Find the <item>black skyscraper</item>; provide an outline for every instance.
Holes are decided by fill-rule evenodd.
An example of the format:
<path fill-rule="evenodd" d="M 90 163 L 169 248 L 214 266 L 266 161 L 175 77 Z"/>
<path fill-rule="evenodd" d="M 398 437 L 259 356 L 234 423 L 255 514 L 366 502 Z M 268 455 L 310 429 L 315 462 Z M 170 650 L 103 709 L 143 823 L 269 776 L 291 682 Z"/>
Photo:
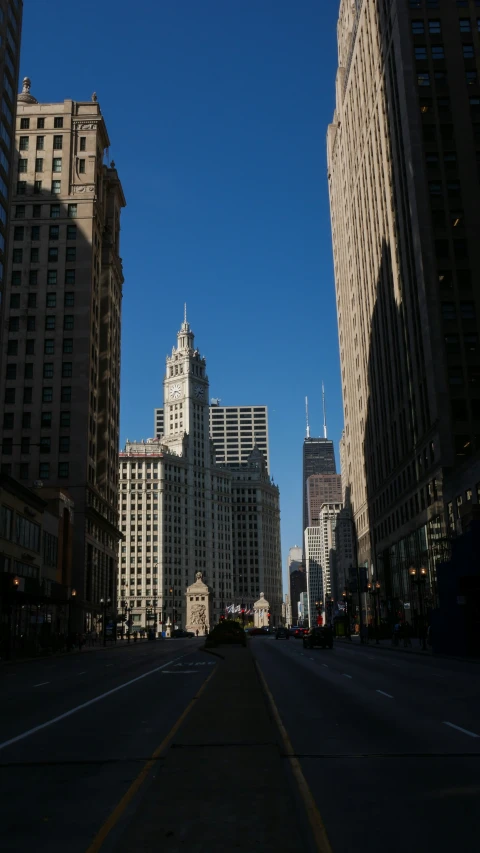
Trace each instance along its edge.
<path fill-rule="evenodd" d="M 306 486 L 308 477 L 313 474 L 336 474 L 336 469 L 335 458 L 333 441 L 326 438 L 312 437 L 304 438 L 303 449 L 303 531 L 308 525 L 308 517 L 307 490 Z"/>

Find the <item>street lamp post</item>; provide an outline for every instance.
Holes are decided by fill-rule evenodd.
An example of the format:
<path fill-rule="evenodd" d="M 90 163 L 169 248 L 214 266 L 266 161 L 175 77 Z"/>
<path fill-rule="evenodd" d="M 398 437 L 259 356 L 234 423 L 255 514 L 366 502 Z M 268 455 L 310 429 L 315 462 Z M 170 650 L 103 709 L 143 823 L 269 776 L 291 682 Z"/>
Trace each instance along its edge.
<path fill-rule="evenodd" d="M 68 630 L 67 645 L 67 649 L 72 647 L 72 641 L 71 643 L 72 633 L 72 625 L 73 607 L 74 603 L 77 593 L 75 588 L 72 588 L 70 594 L 69 606 L 68 613 Z"/>
<path fill-rule="evenodd" d="M 106 646 L 106 619 L 107 607 L 111 604 L 111 600 L 109 596 L 106 600 L 103 597 L 99 600 L 102 607 L 102 614 L 103 612 L 102 621 L 103 643 L 104 648 Z"/>
<path fill-rule="evenodd" d="M 350 614 L 351 595 L 347 587 L 345 586 L 342 596 L 344 602 L 345 622 L 345 631 L 346 639 L 351 642 Z"/>
<path fill-rule="evenodd" d="M 421 567 L 418 573 L 416 568 L 410 567 L 409 573 L 412 584 L 417 585 L 419 598 L 420 622 L 420 637 L 422 644 L 422 649 L 426 651 L 426 641 L 423 609 L 424 599 L 424 594 L 427 577 L 427 570 L 425 567 Z"/>
<path fill-rule="evenodd" d="M 323 602 L 322 600 L 318 600 L 315 602 L 315 606 L 317 614 L 317 626 L 319 623 L 319 618 L 322 612 L 323 606 Z"/>
<path fill-rule="evenodd" d="M 373 585 L 370 581 L 367 585 L 367 589 L 370 594 L 374 597 L 374 604 L 376 644 L 379 645 L 379 635 L 380 599 L 379 599 L 381 588 L 381 583 L 377 580 Z"/>

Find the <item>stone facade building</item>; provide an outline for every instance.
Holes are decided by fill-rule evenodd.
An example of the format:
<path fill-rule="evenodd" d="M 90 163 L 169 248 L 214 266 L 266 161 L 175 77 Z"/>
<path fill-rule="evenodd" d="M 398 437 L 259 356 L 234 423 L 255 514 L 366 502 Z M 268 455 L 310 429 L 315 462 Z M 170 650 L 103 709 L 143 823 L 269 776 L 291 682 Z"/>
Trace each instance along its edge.
<path fill-rule="evenodd" d="M 436 562 L 445 558 L 461 504 L 479 500 L 478 458 L 480 447 L 480 298 L 479 189 L 480 111 L 478 10 L 474 3 L 390 0 L 383 3 L 341 0 L 338 25 L 338 65 L 335 114 L 327 136 L 329 184 L 345 428 L 343 453 L 345 482 L 356 527 L 359 563 L 382 582 L 382 615 L 392 617 L 409 597 L 408 566 L 428 567 L 426 598 L 433 604 L 436 598 Z"/>
<path fill-rule="evenodd" d="M 307 478 L 306 488 L 307 492 L 308 520 L 308 526 L 317 526 L 319 523 L 319 516 L 321 508 L 324 503 L 337 503 L 343 501 L 342 482 L 341 474 L 314 474 Z"/>
<path fill-rule="evenodd" d="M 1 342 L 3 369 L 0 377 L 2 470 L 26 484 L 67 490 L 75 505 L 78 521 L 74 529 L 73 583 L 77 591 L 77 630 L 89 630 L 101 609 L 100 598 L 114 598 L 119 534 L 117 524 L 117 497 L 120 373 L 120 327 L 123 275 L 119 252 L 120 216 L 125 201 L 115 165 L 103 162 L 110 141 L 96 95 L 89 101 L 66 100 L 59 103 L 38 103 L 31 93 L 28 80 L 17 102 L 16 159 L 17 178 L 12 196 L 8 274 L 4 289 L 4 334 Z"/>

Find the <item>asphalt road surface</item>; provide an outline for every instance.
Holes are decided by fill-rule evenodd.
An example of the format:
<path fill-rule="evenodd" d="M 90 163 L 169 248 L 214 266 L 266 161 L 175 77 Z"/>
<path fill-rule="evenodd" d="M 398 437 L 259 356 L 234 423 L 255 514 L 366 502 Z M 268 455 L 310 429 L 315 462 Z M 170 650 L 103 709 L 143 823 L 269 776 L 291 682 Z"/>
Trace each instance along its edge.
<path fill-rule="evenodd" d="M 96 832 L 118 803 L 147 760 L 163 740 L 215 665 L 215 658 L 200 651 L 201 639 L 132 644 L 128 647 L 88 652 L 48 660 L 5 665 L 0 671 L 0 800 L 1 850 L 10 853 L 23 853 L 30 850 L 52 853 L 85 853 Z"/>
<path fill-rule="evenodd" d="M 258 637 L 250 644 L 264 675 L 327 830 L 334 853 L 396 853 L 458 849 L 478 849 L 478 808 L 480 797 L 480 665 L 390 652 L 336 642 L 333 650 L 305 650 L 300 640 L 284 641 Z"/>

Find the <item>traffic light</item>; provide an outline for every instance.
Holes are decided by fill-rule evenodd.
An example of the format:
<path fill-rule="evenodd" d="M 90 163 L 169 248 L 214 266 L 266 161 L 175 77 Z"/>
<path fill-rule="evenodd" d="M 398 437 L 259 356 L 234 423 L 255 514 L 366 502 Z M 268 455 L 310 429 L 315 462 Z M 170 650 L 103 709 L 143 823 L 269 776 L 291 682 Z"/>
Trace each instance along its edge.
<path fill-rule="evenodd" d="M 267 615 L 268 615 L 268 623 L 270 626 L 271 615 L 270 610 Z"/>
<path fill-rule="evenodd" d="M 225 615 L 221 615 L 220 618 L 220 622 L 226 621 L 225 620 Z"/>

